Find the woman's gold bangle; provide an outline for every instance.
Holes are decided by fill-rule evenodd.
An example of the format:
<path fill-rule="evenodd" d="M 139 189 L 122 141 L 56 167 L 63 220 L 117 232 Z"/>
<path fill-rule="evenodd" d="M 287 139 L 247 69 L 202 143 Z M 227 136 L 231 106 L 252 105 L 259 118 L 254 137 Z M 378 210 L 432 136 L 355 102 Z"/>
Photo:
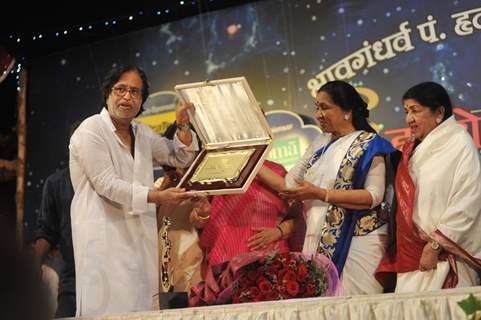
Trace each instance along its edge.
<path fill-rule="evenodd" d="M 284 236 L 284 233 L 281 227 L 279 225 L 275 227 L 280 231 L 280 239 L 282 240 Z"/>
<path fill-rule="evenodd" d="M 325 197 L 324 202 L 328 203 L 329 201 L 329 189 L 325 189 Z"/>
<path fill-rule="evenodd" d="M 198 210 L 196 208 L 195 210 L 195 214 L 199 219 L 204 220 L 208 220 L 210 217 L 210 215 L 204 216 L 202 216 L 198 214 Z"/>

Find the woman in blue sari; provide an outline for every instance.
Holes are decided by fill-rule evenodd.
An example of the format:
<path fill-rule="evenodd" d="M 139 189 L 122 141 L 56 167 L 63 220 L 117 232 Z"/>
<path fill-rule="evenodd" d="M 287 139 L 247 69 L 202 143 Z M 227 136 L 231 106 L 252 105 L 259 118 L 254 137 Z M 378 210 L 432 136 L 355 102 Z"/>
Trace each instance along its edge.
<path fill-rule="evenodd" d="M 381 219 L 378 209 L 384 197 L 386 169 L 385 156 L 396 151 L 391 144 L 377 134 L 367 121 L 369 114 L 366 104 L 352 86 L 342 81 L 331 81 L 320 87 L 316 97 L 316 117 L 323 132 L 310 146 L 301 160 L 288 174 L 285 179 L 286 189 L 281 193 L 285 198 L 303 201 L 306 224 L 306 232 L 303 249 L 304 254 L 319 252 L 330 258 L 336 266 L 340 275 L 344 293 L 348 295 L 382 293 L 383 287 L 374 279 L 374 273 L 385 251 L 388 230 L 385 220 Z"/>

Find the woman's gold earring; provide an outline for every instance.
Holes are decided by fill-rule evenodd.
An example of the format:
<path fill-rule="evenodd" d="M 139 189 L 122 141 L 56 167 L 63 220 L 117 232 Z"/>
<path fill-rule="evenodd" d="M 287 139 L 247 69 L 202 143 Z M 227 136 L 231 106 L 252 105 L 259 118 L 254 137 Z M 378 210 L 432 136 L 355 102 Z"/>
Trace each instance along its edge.
<path fill-rule="evenodd" d="M 349 116 L 346 114 L 345 113 L 344 118 L 346 121 L 349 120 Z"/>
<path fill-rule="evenodd" d="M 442 120 L 441 118 L 436 118 L 436 123 L 439 124 L 443 121 Z"/>

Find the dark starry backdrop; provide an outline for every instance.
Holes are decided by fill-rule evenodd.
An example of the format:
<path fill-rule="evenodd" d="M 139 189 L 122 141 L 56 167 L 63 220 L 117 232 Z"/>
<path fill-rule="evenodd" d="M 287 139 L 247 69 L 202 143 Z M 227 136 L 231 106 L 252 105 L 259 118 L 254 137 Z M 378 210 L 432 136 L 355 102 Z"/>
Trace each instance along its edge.
<path fill-rule="evenodd" d="M 373 68 L 362 70 L 351 81 L 354 85 L 368 87 L 379 95 L 380 105 L 371 112 L 371 119 L 388 129 L 405 127 L 400 97 L 407 88 L 422 81 L 432 80 L 442 83 L 449 91 L 454 103 L 468 110 L 480 109 L 481 83 L 478 54 L 481 50 L 481 30 L 475 30 L 472 35 L 461 37 L 454 33 L 454 22 L 449 15 L 471 9 L 481 7 L 479 0 L 448 1 L 368 1 L 274 0 L 262 1 L 177 21 L 38 59 L 31 64 L 29 87 L 29 115 L 26 178 L 25 223 L 27 238 L 39 207 L 43 182 L 49 174 L 68 165 L 67 145 L 70 124 L 101 110 L 99 87 L 101 79 L 111 66 L 121 64 L 134 64 L 143 68 L 149 77 L 152 92 L 173 90 L 175 84 L 245 75 L 264 110 L 286 109 L 310 116 L 314 110 L 307 82 L 325 68 L 361 48 L 365 39 L 371 43 L 399 31 L 399 23 L 409 21 L 412 42 L 416 49 L 406 53 L 398 53 L 394 59 L 378 62 Z M 437 31 L 446 33 L 446 40 L 430 44 L 420 39 L 416 26 L 426 21 L 428 14 L 438 20 Z"/>

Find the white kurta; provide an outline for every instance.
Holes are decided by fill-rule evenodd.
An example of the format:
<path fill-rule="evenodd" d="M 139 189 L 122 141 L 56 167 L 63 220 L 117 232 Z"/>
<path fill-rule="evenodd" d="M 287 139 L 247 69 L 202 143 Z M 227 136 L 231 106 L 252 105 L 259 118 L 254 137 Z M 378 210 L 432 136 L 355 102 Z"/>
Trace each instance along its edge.
<path fill-rule="evenodd" d="M 175 138 L 173 142 L 159 136 L 146 125 L 139 123 L 132 123 L 135 139 L 135 158 L 116 134 L 116 130 L 107 111 L 103 109 L 101 113 L 85 119 L 72 136 L 70 143 L 70 168 L 71 178 L 75 193 L 71 207 L 72 233 L 76 273 L 77 309 L 77 316 L 108 314 L 152 309 L 152 296 L 158 292 L 158 258 L 157 229 L 155 205 L 147 203 L 147 193 L 153 185 L 153 158 L 163 164 L 183 167 L 192 161 L 198 148 L 195 136 L 191 145 L 187 147 Z"/>
<path fill-rule="evenodd" d="M 349 251 L 341 277 L 341 281 L 344 294 L 348 295 L 381 293 L 383 289 L 374 277 L 374 273 L 385 252 L 387 229 L 385 225 L 366 235 L 353 237 Z M 357 138 L 361 131 L 357 131 L 340 138 L 333 143 L 329 147 L 314 164 L 311 168 L 306 170 L 308 162 L 314 153 L 321 147 L 329 143 L 331 134 L 322 134 L 311 144 L 300 162 L 290 170 L 286 177 L 286 185 L 290 187 L 295 186 L 294 178 L 301 178 L 321 188 L 333 189 L 341 163 L 353 141 Z M 304 207 L 306 218 L 306 232 L 303 249 L 304 253 L 313 253 L 317 251 L 323 225 L 324 225 L 329 204 L 319 200 L 304 200 Z M 372 163 L 365 183 L 364 188 L 370 192 L 373 198 L 372 208 L 381 203 L 384 195 L 385 181 L 385 165 L 383 157 L 375 157 Z"/>
<path fill-rule="evenodd" d="M 457 124 L 453 115 L 437 127 L 417 146 L 409 162 L 409 171 L 416 188 L 416 196 L 414 204 L 413 220 L 418 227 L 427 234 L 432 236 L 437 229 L 474 258 L 481 258 L 481 238 L 479 234 L 481 227 L 481 165 L 478 151 L 471 137 L 463 126 Z M 449 269 L 448 262 L 439 262 L 436 269 L 425 272 L 417 271 L 398 274 L 396 292 L 414 292 L 441 289 Z M 458 274 L 459 280 L 458 287 L 470 286 L 479 284 L 479 279 L 476 271 L 467 264 L 457 259 Z"/>

